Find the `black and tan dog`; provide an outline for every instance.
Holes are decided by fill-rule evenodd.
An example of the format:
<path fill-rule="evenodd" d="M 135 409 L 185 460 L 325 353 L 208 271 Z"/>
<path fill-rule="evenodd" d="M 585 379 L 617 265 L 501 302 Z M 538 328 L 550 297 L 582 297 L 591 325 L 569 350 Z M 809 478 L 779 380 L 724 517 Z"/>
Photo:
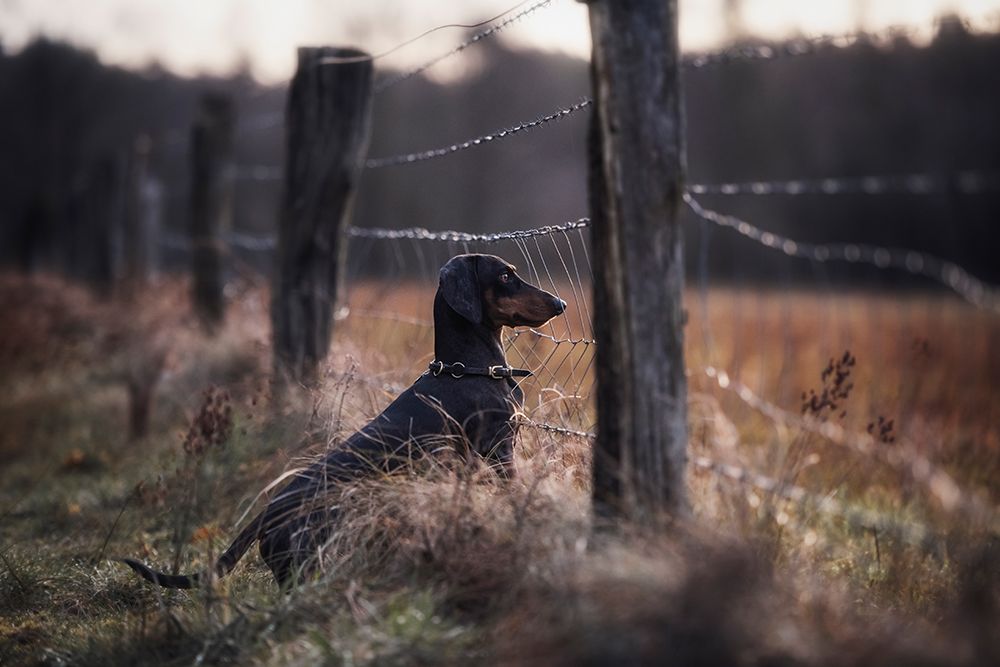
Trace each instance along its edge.
<path fill-rule="evenodd" d="M 566 302 L 522 280 L 509 263 L 493 255 L 468 254 L 454 257 L 440 270 L 438 290 L 434 301 L 435 359 L 425 373 L 370 423 L 321 460 L 293 476 L 261 513 L 242 531 L 214 565 L 215 577 L 228 574 L 253 543 L 259 541 L 261 554 L 281 586 L 303 579 L 315 564 L 318 550 L 329 540 L 335 519 L 334 511 L 323 501 L 325 491 L 374 472 L 392 472 L 410 459 L 441 445 L 442 437 L 457 434 L 465 444 L 506 477 L 512 473 L 515 410 L 521 407 L 523 396 L 514 379 L 530 373 L 508 366 L 501 339 L 502 327 L 539 326 L 565 311 Z M 204 574 L 170 575 L 157 572 L 136 560 L 122 560 L 148 581 L 170 588 L 196 587 Z"/>

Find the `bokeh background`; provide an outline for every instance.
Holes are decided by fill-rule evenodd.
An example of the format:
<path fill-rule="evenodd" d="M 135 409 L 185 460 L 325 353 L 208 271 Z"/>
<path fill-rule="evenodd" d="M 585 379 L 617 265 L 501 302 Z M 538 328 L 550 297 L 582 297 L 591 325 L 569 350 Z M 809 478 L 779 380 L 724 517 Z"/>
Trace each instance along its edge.
<path fill-rule="evenodd" d="M 945 183 L 929 194 L 726 197 L 726 211 L 800 240 L 902 245 L 952 259 L 983 279 L 1000 279 L 1000 265 L 992 259 L 1000 197 L 995 189 L 969 194 L 958 188 L 958 174 L 1000 170 L 1000 89 L 996 84 L 1000 3 L 977 1 L 835 1 L 810 3 L 721 0 L 717 2 L 681 2 L 681 39 L 692 53 L 728 45 L 873 30 L 872 40 L 783 61 L 747 61 L 686 72 L 689 183 L 922 174 Z M 201 92 L 228 91 L 236 98 L 238 176 L 234 230 L 274 235 L 281 187 L 279 175 L 283 157 L 283 107 L 297 44 L 359 45 L 377 54 L 437 24 L 479 20 L 498 9 L 487 3 L 361 3 L 355 8 L 327 2 L 175 2 L 5 2 L 1 5 L 0 110 L 0 261 L 25 267 L 55 265 L 81 240 L 72 232 L 101 166 L 125 158 L 139 135 L 150 140 L 150 194 L 164 234 L 185 234 L 189 212 L 189 132 Z M 550 113 L 589 95 L 586 9 L 579 3 L 556 1 L 498 34 L 377 96 L 370 154 L 376 157 L 445 146 Z M 497 231 L 553 224 L 586 216 L 585 153 L 586 112 L 525 137 L 417 165 L 370 170 L 364 175 L 354 223 L 361 226 Z M 710 232 L 688 219 L 688 268 L 718 282 L 817 280 L 816 270 L 731 234 Z M 435 32 L 375 62 L 380 75 L 407 69 L 445 52 L 470 32 L 454 27 Z M 831 265 L 821 279 L 884 286 L 931 284 L 904 274 Z M 159 261 L 166 267 L 182 265 L 187 259 L 160 242 Z M 269 260 L 251 251 L 244 259 L 267 272 Z"/>

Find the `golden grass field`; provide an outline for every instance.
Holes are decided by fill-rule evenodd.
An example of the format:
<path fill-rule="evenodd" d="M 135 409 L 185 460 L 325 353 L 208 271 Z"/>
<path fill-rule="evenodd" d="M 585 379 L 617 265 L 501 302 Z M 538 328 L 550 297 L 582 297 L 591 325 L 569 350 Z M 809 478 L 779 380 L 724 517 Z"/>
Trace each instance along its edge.
<path fill-rule="evenodd" d="M 285 596 L 253 550 L 230 577 L 196 592 L 157 591 L 108 558 L 131 555 L 168 569 L 197 570 L 219 553 L 269 481 L 363 425 L 431 360 L 430 291 L 423 286 L 355 286 L 318 387 L 272 392 L 267 293 L 255 288 L 235 289 L 225 328 L 209 339 L 191 316 L 184 283 L 166 280 L 134 302 L 97 303 L 81 289 L 52 278 L 4 277 L 0 286 L 0 664 L 337 664 L 519 664 L 1000 665 L 1000 549 L 996 511 L 1000 495 L 1000 318 L 943 295 L 720 290 L 687 294 L 690 452 L 808 490 L 810 500 L 795 502 L 693 465 L 688 478 L 693 514 L 650 529 L 591 532 L 589 513 L 589 440 L 523 427 L 514 482 L 504 486 L 485 473 L 429 463 L 413 474 L 361 483 L 337 497 L 345 516 L 319 578 Z M 593 345 L 560 343 L 528 333 L 519 335 L 510 359 L 541 371 L 526 385 L 528 419 L 577 429 L 592 428 Z M 155 383 L 152 420 L 146 436 L 129 439 L 129 386 Z M 569 315 L 542 333 L 557 339 L 591 339 L 586 304 L 566 287 Z M 822 497 L 886 522 L 871 527 L 822 510 Z M 848 375 L 837 385 L 823 370 L 849 351 Z M 775 409 L 766 414 L 740 394 L 743 386 Z"/>

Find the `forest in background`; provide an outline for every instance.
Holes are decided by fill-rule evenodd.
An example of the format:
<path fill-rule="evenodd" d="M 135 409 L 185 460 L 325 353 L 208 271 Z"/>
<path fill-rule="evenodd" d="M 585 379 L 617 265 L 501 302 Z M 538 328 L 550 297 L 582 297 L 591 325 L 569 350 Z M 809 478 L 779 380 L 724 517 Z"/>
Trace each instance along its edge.
<path fill-rule="evenodd" d="M 1000 36 L 971 34 L 953 20 L 945 23 L 930 46 L 918 46 L 901 37 L 889 45 L 864 43 L 776 61 L 743 61 L 686 71 L 689 183 L 925 173 L 946 178 L 963 170 L 1000 171 L 1000 88 L 996 84 Z M 139 134 L 152 138 L 151 173 L 162 185 L 163 227 L 179 235 L 187 230 L 189 175 L 187 134 L 203 92 L 224 90 L 234 96 L 237 113 L 236 160 L 241 167 L 280 166 L 283 156 L 282 111 L 287 89 L 258 84 L 246 70 L 229 77 L 185 79 L 154 66 L 139 73 L 102 65 L 92 53 L 40 39 L 19 53 L 0 58 L 0 262 L 28 269 L 49 267 L 86 240 L 78 231 L 79 210 L 102 167 L 125 155 Z M 365 171 L 353 220 L 360 226 L 498 231 L 560 223 L 586 215 L 586 112 L 509 141 L 418 164 Z M 547 114 L 590 95 L 587 63 L 571 57 L 512 49 L 489 39 L 477 48 L 466 77 L 446 85 L 418 75 L 376 97 L 370 155 L 376 157 L 443 146 Z M 1000 280 L 1000 265 L 991 258 L 999 233 L 1000 192 L 966 194 L 956 190 L 930 195 L 701 196 L 703 203 L 742 217 L 767 230 L 807 241 L 871 243 L 922 250 L 957 262 L 985 281 Z M 688 215 L 688 270 L 718 282 L 773 282 L 814 286 L 819 282 L 929 286 L 920 279 L 852 265 L 820 269 L 748 242 L 729 230 L 711 230 Z M 234 228 L 246 233 L 274 234 L 279 206 L 281 181 L 238 180 Z M 179 265 L 185 257 L 165 251 L 167 264 Z"/>

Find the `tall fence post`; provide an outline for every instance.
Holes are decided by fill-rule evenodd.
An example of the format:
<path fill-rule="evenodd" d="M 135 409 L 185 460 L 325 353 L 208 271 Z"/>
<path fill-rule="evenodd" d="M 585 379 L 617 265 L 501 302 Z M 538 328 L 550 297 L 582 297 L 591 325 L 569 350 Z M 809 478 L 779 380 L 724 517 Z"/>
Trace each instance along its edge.
<path fill-rule="evenodd" d="M 222 324 L 224 317 L 224 282 L 222 256 L 223 250 L 222 231 L 231 227 L 235 170 L 233 157 L 235 114 L 233 102 L 228 95 L 213 93 L 202 96 L 198 114 L 192 129 L 191 142 L 192 175 L 191 188 L 191 231 L 193 272 L 193 300 L 195 309 L 205 329 L 211 331 Z"/>
<path fill-rule="evenodd" d="M 327 353 L 332 333 L 332 317 L 345 260 L 346 233 L 355 189 L 370 134 L 373 66 L 370 59 L 342 63 L 331 59 L 365 57 L 365 52 L 347 48 L 320 47 L 298 49 L 298 66 L 290 87 L 286 113 L 286 156 L 283 201 L 279 231 L 277 266 L 272 293 L 272 319 L 276 373 L 289 375 L 299 382 L 310 382 Z"/>
<path fill-rule="evenodd" d="M 593 45 L 591 74 L 595 105 L 590 134 L 589 190 L 595 263 L 594 301 L 595 311 L 598 434 L 594 458 L 594 498 L 597 515 L 651 521 L 666 512 L 674 514 L 686 511 L 685 476 L 687 436 L 686 384 L 683 351 L 684 311 L 682 305 L 683 269 L 679 207 L 685 167 L 676 0 L 592 0 L 588 3 Z"/>

